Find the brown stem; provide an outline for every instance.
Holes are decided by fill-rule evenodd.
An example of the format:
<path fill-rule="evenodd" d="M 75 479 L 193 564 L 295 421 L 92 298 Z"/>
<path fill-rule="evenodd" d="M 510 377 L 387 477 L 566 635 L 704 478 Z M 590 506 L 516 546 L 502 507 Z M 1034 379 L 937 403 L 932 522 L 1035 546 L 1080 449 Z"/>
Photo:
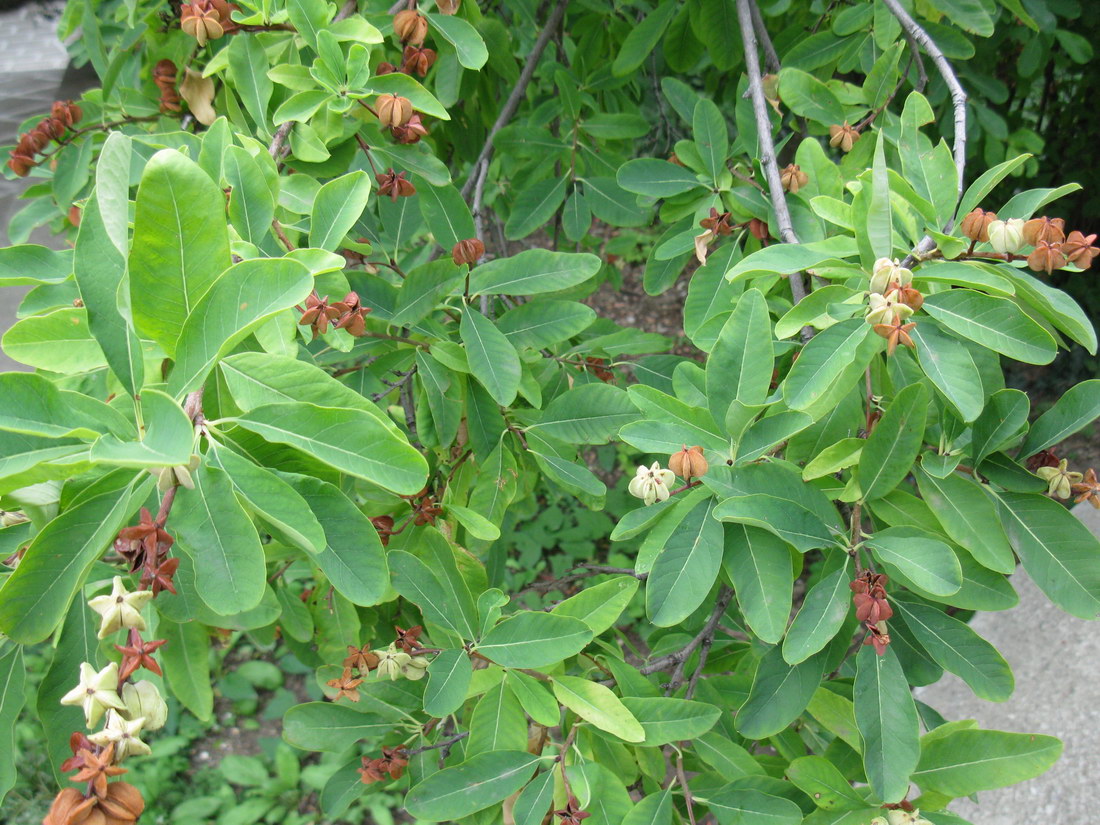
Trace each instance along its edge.
<path fill-rule="evenodd" d="M 421 747 L 406 751 L 406 756 L 412 756 L 429 751 L 444 748 L 449 748 L 469 735 L 469 731 L 465 731 L 433 744 L 422 746 Z"/>
<path fill-rule="evenodd" d="M 703 643 L 708 637 L 712 639 L 722 618 L 733 596 L 733 590 L 726 585 L 722 585 L 710 616 L 698 634 L 687 644 L 681 649 L 653 660 L 641 666 L 638 670 L 644 675 L 660 671 L 686 661 Z"/>
<path fill-rule="evenodd" d="M 287 250 L 288 251 L 292 251 L 296 248 L 292 242 L 290 241 L 277 218 L 272 218 L 272 228 L 277 237 Z"/>
<path fill-rule="evenodd" d="M 360 135 L 356 133 L 355 137 L 360 147 L 367 159 L 376 178 L 379 174 L 370 153 L 370 147 Z M 362 104 L 369 110 L 370 107 L 366 107 L 366 104 Z"/>
<path fill-rule="evenodd" d="M 294 125 L 295 121 L 287 121 L 279 126 L 274 133 L 269 149 L 269 153 L 274 160 L 280 161 L 284 154 L 285 145 L 289 135 Z"/>
<path fill-rule="evenodd" d="M 689 819 L 690 825 L 696 825 L 696 821 L 693 806 L 693 797 L 684 771 L 682 754 L 678 754 L 676 760 L 676 771 L 677 779 L 683 792 L 685 804 Z"/>

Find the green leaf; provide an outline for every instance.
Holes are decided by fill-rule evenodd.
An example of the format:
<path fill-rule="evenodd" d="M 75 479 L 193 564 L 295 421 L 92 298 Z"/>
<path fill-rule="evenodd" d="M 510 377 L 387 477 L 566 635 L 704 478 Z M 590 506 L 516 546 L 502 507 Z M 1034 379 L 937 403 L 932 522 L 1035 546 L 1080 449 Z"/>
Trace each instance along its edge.
<path fill-rule="evenodd" d="M 619 78 L 628 75 L 641 66 L 663 36 L 668 25 L 678 8 L 677 3 L 666 0 L 653 11 L 645 15 L 640 23 L 632 27 L 622 43 L 612 65 L 612 74 Z"/>
<path fill-rule="evenodd" d="M 435 261 L 418 266 L 408 271 L 399 291 L 391 322 L 395 326 L 404 326 L 414 324 L 422 320 L 436 310 L 441 300 L 452 291 L 462 276 L 461 271 L 448 256 Z"/>
<path fill-rule="evenodd" d="M 594 635 L 599 635 L 611 627 L 630 603 L 639 586 L 639 580 L 633 576 L 618 576 L 609 580 L 587 588 L 554 606 L 550 613 L 580 619 L 588 626 Z"/>
<path fill-rule="evenodd" d="M 673 812 L 672 793 L 670 787 L 660 792 L 651 793 L 640 800 L 622 821 L 620 825 L 673 825 Z"/>
<path fill-rule="evenodd" d="M 260 40 L 256 38 L 232 38 L 227 49 L 229 76 L 234 88 L 259 129 L 260 135 L 268 132 L 267 109 L 274 89 L 273 84 L 268 75 L 269 59 Z"/>
<path fill-rule="evenodd" d="M 862 372 L 881 343 L 881 339 L 873 335 L 870 326 L 861 318 L 838 323 L 819 333 L 804 346 L 797 360 L 782 384 L 783 397 L 788 407 L 815 415 L 819 411 L 824 412 L 839 400 L 838 391 L 845 394 L 849 389 L 853 378 Z"/>
<path fill-rule="evenodd" d="M 723 527 L 713 516 L 716 503 L 713 497 L 708 497 L 692 508 L 671 534 L 650 570 L 646 586 L 646 613 L 652 623 L 659 627 L 671 627 L 685 620 L 703 603 L 717 578 L 723 555 Z"/>
<path fill-rule="evenodd" d="M 405 807 L 412 816 L 430 822 L 447 822 L 465 817 L 496 804 L 520 790 L 532 776 L 541 757 L 521 751 L 496 751 L 478 755 L 458 765 L 446 768 L 431 775 L 411 788 L 405 798 Z"/>
<path fill-rule="evenodd" d="M 141 345 L 130 322 L 123 314 L 118 305 L 119 288 L 126 276 L 126 249 L 129 241 L 127 217 L 123 216 L 123 247 L 118 248 L 109 233 L 108 218 L 97 194 L 87 201 L 83 209 L 74 252 L 76 280 L 85 309 L 89 330 L 98 342 L 112 371 L 131 395 L 136 395 L 144 381 L 144 369 Z M 103 155 L 110 155 L 117 145 L 111 141 L 119 133 L 113 133 L 103 147 L 100 164 L 104 163 Z M 128 198 L 121 208 L 128 211 Z M 127 188 L 129 162 L 127 145 Z"/>
<path fill-rule="evenodd" d="M 310 553 L 322 553 L 326 546 L 325 532 L 306 500 L 285 481 L 268 469 L 257 465 L 226 448 L 212 444 L 208 455 L 210 462 L 227 473 L 235 491 L 243 500 L 246 506 L 294 544 Z"/>
<path fill-rule="evenodd" d="M 973 210 L 998 184 L 1032 157 L 1030 154 L 1022 154 L 1003 162 L 989 169 L 979 176 L 967 189 L 961 201 L 956 214 L 961 217 Z"/>
<path fill-rule="evenodd" d="M 34 537 L 19 564 L 0 588 L 0 629 L 19 644 L 35 644 L 46 639 L 64 616 L 68 605 L 83 583 L 88 570 L 115 538 L 118 531 L 152 488 L 152 478 L 135 479 L 132 472 L 118 471 L 102 478 L 83 491 L 80 499 L 47 523 Z"/>
<path fill-rule="evenodd" d="M 177 340 L 187 318 L 218 277 L 231 263 L 223 192 L 197 164 L 171 148 L 156 153 L 146 164 L 137 193 L 133 243 L 129 257 L 130 302 L 137 332 L 157 342 L 170 357 L 174 357 Z"/>
<path fill-rule="evenodd" d="M 498 258 L 475 267 L 470 274 L 470 294 L 531 295 L 562 290 L 580 284 L 596 275 L 602 264 L 597 256 L 585 253 L 567 253 L 553 252 L 543 249 L 529 249 L 507 258 Z"/>
<path fill-rule="evenodd" d="M 829 86 L 808 73 L 792 67 L 784 67 L 779 74 L 779 95 L 784 105 L 796 114 L 815 120 L 824 125 L 838 125 L 846 120 L 844 108 Z"/>
<path fill-rule="evenodd" d="M 400 717 L 398 713 L 384 713 L 378 712 L 383 706 L 379 703 L 374 703 L 370 712 L 344 705 L 327 702 L 309 702 L 291 707 L 283 717 L 283 735 L 286 741 L 296 747 L 309 750 L 331 752 L 340 752 L 362 739 L 381 737 L 390 732 Z"/>
<path fill-rule="evenodd" d="M 871 255 L 864 258 L 865 263 L 878 258 L 891 256 L 893 249 L 892 211 L 889 179 L 885 158 L 885 134 L 880 131 L 877 135 L 870 179 L 871 187 L 866 199 L 866 237 L 859 240 L 869 245 Z M 856 204 L 860 203 L 861 199 L 857 198 Z"/>
<path fill-rule="evenodd" d="M 465 749 L 464 754 L 467 759 L 480 753 L 502 750 L 521 750 L 527 747 L 527 722 L 521 705 L 510 689 L 501 681 L 483 695 L 476 705 L 469 719 L 470 736 L 464 743 Z"/>
<path fill-rule="evenodd" d="M 495 663 L 507 668 L 543 668 L 562 661 L 580 652 L 593 638 L 592 630 L 580 620 L 572 617 L 530 611 L 525 611 L 506 618 L 486 633 L 477 647 L 477 651 Z"/>
<path fill-rule="evenodd" d="M 920 755 L 919 722 L 915 703 L 897 657 L 892 648 L 887 647 L 884 654 L 879 657 L 870 645 L 861 647 L 857 657 L 857 671 L 854 690 L 855 717 L 862 743 L 863 762 L 869 784 L 878 798 L 885 802 L 898 802 L 907 795 L 911 773 L 916 769 Z"/>
<path fill-rule="evenodd" d="M 993 394 L 974 423 L 969 451 L 976 466 L 988 456 L 1006 446 L 1026 427 L 1031 404 L 1026 394 L 1014 389 L 1004 389 Z"/>
<path fill-rule="evenodd" d="M 766 530 L 803 552 L 836 544 L 836 538 L 826 523 L 817 515 L 791 499 L 760 493 L 754 493 L 749 495 L 733 496 L 722 500 L 712 513 L 715 519 L 747 525 Z"/>
<path fill-rule="evenodd" d="M 428 682 L 425 689 L 423 703 L 424 711 L 431 716 L 441 718 L 457 711 L 464 703 L 472 674 L 472 667 L 469 656 L 464 649 L 449 649 L 441 652 L 433 658 L 427 670 Z"/>
<path fill-rule="evenodd" d="M 217 361 L 231 351 L 236 345 L 277 313 L 290 309 L 305 299 L 313 288 L 313 277 L 303 264 L 289 259 L 254 259 L 240 262 L 225 271 L 196 305 L 194 313 L 185 321 L 177 345 L 176 362 L 169 381 L 170 392 L 178 397 L 200 387 Z"/>
<path fill-rule="evenodd" d="M 1050 363 L 1056 355 L 1057 347 L 1049 333 L 1010 300 L 966 289 L 954 289 L 927 296 L 923 309 L 954 332 L 994 351 L 1019 361 L 1040 365 Z"/>
<path fill-rule="evenodd" d="M 325 183 L 318 192 L 314 201 L 310 221 L 310 247 L 335 251 L 342 246 L 344 238 L 359 219 L 367 205 L 371 189 L 371 179 L 365 172 L 358 170 L 341 176 Z"/>
<path fill-rule="evenodd" d="M 293 402 L 266 405 L 254 408 L 234 421 L 271 442 L 290 445 L 337 469 L 402 495 L 411 495 L 422 489 L 427 479 L 427 465 L 421 454 L 379 422 L 376 417 L 358 409 L 322 407 L 307 403 Z M 361 450 L 359 445 L 370 444 L 370 451 Z"/>
<path fill-rule="evenodd" d="M 209 721 L 213 715 L 213 694 L 209 660 L 210 644 L 208 633 L 205 627 L 197 621 L 191 621 L 181 624 L 164 619 L 157 626 L 157 634 L 168 641 L 160 652 L 160 659 L 168 687 L 184 707 L 202 721 Z"/>
<path fill-rule="evenodd" d="M 478 31 L 466 20 L 456 15 L 426 13 L 425 16 L 441 37 L 454 47 L 460 65 L 467 69 L 480 70 L 488 61 L 488 52 L 486 45 Z"/>
<path fill-rule="evenodd" d="M 1004 530 L 1000 528 L 993 504 L 978 485 L 953 473 L 943 478 L 937 478 L 917 468 L 914 473 L 922 496 L 950 538 L 965 548 L 983 566 L 1001 573 L 1011 573 L 1015 568 L 1015 559 Z"/>
<path fill-rule="evenodd" d="M 693 140 L 703 160 L 705 168 L 712 180 L 719 180 L 726 172 L 726 160 L 729 153 L 729 142 L 726 121 L 716 104 L 708 98 L 700 97 L 695 106 L 693 117 Z"/>
<path fill-rule="evenodd" d="M 158 390 L 142 391 L 140 402 L 145 422 L 145 431 L 143 441 L 123 441 L 113 434 L 103 435 L 92 447 L 90 453 L 92 460 L 101 463 L 141 469 L 187 465 L 191 458 L 195 441 L 194 427 L 188 415 L 176 401 Z"/>
<path fill-rule="evenodd" d="M 1052 407 L 1041 415 L 1032 426 L 1024 443 L 1019 452 L 1021 458 L 1030 456 L 1059 443 L 1088 425 L 1100 415 L 1100 379 L 1092 379 L 1075 385 L 1057 400 Z"/>
<path fill-rule="evenodd" d="M 580 302 L 548 299 L 537 299 L 517 306 L 507 311 L 496 320 L 497 328 L 506 335 L 516 348 L 527 347 L 538 349 L 565 341 L 581 333 L 596 321 L 596 312 Z"/>
<path fill-rule="evenodd" d="M 984 730 L 955 730 L 944 736 L 926 737 L 917 771 L 912 778 L 924 791 L 938 793 L 950 797 L 961 797 L 1022 782 L 1042 774 L 1056 762 L 1062 753 L 1062 742 L 1051 736 Z"/>
<path fill-rule="evenodd" d="M 528 428 L 528 432 L 537 431 L 541 434 L 573 444 L 603 444 L 614 438 L 622 427 L 639 418 L 638 413 L 628 394 L 622 389 L 601 382 L 580 385 L 558 395 L 547 406 L 540 420 Z"/>
<path fill-rule="evenodd" d="M 638 158 L 626 162 L 617 172 L 616 180 L 620 187 L 630 192 L 650 197 L 665 198 L 687 192 L 702 185 L 694 173 L 683 167 L 665 160 L 653 158 Z"/>
<path fill-rule="evenodd" d="M 825 659 L 819 655 L 793 666 L 784 661 L 779 646 L 773 646 L 764 655 L 757 668 L 748 698 L 735 717 L 736 730 L 747 738 L 759 740 L 775 735 L 782 731 L 804 712 L 820 681 Z"/>
<path fill-rule="evenodd" d="M 923 590 L 939 596 L 951 596 L 961 588 L 963 580 L 961 567 L 958 559 L 951 547 L 932 534 L 918 528 L 900 526 L 878 531 L 866 540 L 866 544 L 874 551 L 876 558 L 886 565 L 898 568 L 907 579 Z"/>
<path fill-rule="evenodd" d="M 927 390 L 923 383 L 914 383 L 898 392 L 873 430 L 862 450 L 857 476 L 864 501 L 870 501 L 891 492 L 909 473 L 923 441 L 929 401 Z"/>
<path fill-rule="evenodd" d="M 0 728 L 3 732 L 0 736 L 0 795 L 0 804 L 16 781 L 16 757 L 18 753 L 15 747 L 15 736 L 17 720 L 25 702 L 26 696 L 24 688 L 26 675 L 21 646 L 10 643 L 0 649 Z"/>
<path fill-rule="evenodd" d="M 1043 592 L 1061 609 L 1079 618 L 1094 619 L 1100 613 L 1100 543 L 1090 530 L 1065 507 L 1043 495 L 1036 494 L 1003 492 L 997 494 L 999 516 L 1012 547 L 1019 556 L 1027 573 Z"/>
<path fill-rule="evenodd" d="M 600 684 L 583 678 L 563 675 L 554 677 L 553 684 L 554 695 L 560 703 L 583 719 L 598 728 L 629 742 L 642 742 L 647 734 L 634 716 L 611 690 Z"/>
<path fill-rule="evenodd" d="M 545 688 L 540 681 L 520 671 L 507 671 L 506 678 L 509 685 L 532 720 L 547 727 L 553 727 L 558 725 L 560 721 L 560 708 L 549 689 Z"/>
<path fill-rule="evenodd" d="M 43 284 L 59 284 L 68 280 L 74 271 L 73 256 L 71 250 L 54 250 L 43 246 L 31 244 L 22 244 L 0 248 L 0 286 L 29 286 Z"/>
<path fill-rule="evenodd" d="M 266 585 L 266 570 L 264 553 L 255 526 L 238 502 L 227 473 L 205 462 L 192 475 L 194 489 L 179 487 L 172 512 L 172 520 L 177 542 L 195 561 L 197 595 L 218 615 L 232 615 L 256 607 L 263 597 Z"/>
<path fill-rule="evenodd" d="M 91 371 L 106 365 L 107 361 L 101 348 L 89 329 L 87 310 L 83 308 L 63 308 L 45 314 L 28 317 L 16 322 L 0 339 L 4 351 L 12 360 L 36 368 L 64 374 L 71 374 Z"/>
<path fill-rule="evenodd" d="M 764 295 L 758 289 L 750 289 L 739 298 L 732 313 L 723 326 L 706 364 L 706 387 L 709 406 L 715 421 L 721 423 L 725 421 L 731 403 L 735 400 L 749 406 L 762 404 L 768 395 L 773 371 L 773 351 L 770 315 Z"/>
<path fill-rule="evenodd" d="M 418 199 L 422 216 L 439 243 L 447 250 L 451 249 L 457 242 L 477 237 L 474 222 L 468 206 L 457 189 L 452 185 L 436 185 L 426 182 L 418 188 Z"/>
<path fill-rule="evenodd" d="M 802 812 L 798 805 L 789 799 L 768 794 L 758 790 L 728 786 L 709 797 L 708 804 L 721 825 L 797 825 L 802 822 Z"/>
<path fill-rule="evenodd" d="M 389 575 L 385 552 L 372 523 L 353 502 L 335 485 L 307 476 L 293 476 L 291 482 L 296 492 L 315 516 L 323 530 L 324 541 L 321 552 L 311 558 L 336 590 L 353 604 L 361 606 L 372 606 L 384 600 L 389 592 Z"/>
<path fill-rule="evenodd" d="M 749 627 L 764 643 L 775 644 L 783 637 L 790 612 L 793 580 L 791 568 L 791 550 L 787 543 L 769 531 L 740 524 L 731 524 L 726 527 L 723 566 L 734 587 L 738 604 Z"/>
<path fill-rule="evenodd" d="M 516 799 L 512 814 L 516 825 L 542 825 L 543 821 L 553 805 L 555 785 L 555 771 L 551 769 L 540 774 L 530 781 Z"/>
<path fill-rule="evenodd" d="M 449 588 L 423 560 L 404 551 L 392 550 L 387 555 L 393 579 L 393 587 L 401 596 L 417 605 L 423 613 L 426 620 L 435 623 L 464 640 L 472 640 L 477 634 L 469 612 L 461 603 L 460 595 L 454 588 Z"/>
<path fill-rule="evenodd" d="M 270 187 L 259 162 L 246 150 L 237 146 L 228 146 L 223 157 L 223 170 L 226 181 L 230 188 L 229 213 L 231 222 L 244 239 L 255 244 L 261 244 L 271 231 L 275 208 L 275 193 Z"/>
<path fill-rule="evenodd" d="M 866 807 L 867 803 L 856 791 L 836 766 L 827 758 L 820 756 L 804 756 L 793 760 L 787 768 L 786 775 L 792 782 L 814 801 L 818 808 L 826 810 L 858 810 Z"/>
<path fill-rule="evenodd" d="M 563 176 L 556 179 L 552 178 L 539 181 L 518 192 L 505 225 L 505 238 L 513 240 L 525 237 L 544 225 L 550 222 L 564 201 L 569 178 Z"/>
<path fill-rule="evenodd" d="M 995 648 L 966 624 L 933 607 L 896 598 L 894 602 L 901 613 L 906 627 L 937 664 L 960 677 L 979 698 L 997 702 L 1006 701 L 1014 691 L 1014 679 L 1009 665 Z"/>
<path fill-rule="evenodd" d="M 702 702 L 669 697 L 624 697 L 623 704 L 640 724 L 645 734 L 645 740 L 639 744 L 644 747 L 655 747 L 681 740 L 694 740 L 706 733 L 717 723 L 722 714 L 721 710 L 713 705 Z"/>
<path fill-rule="evenodd" d="M 798 664 L 823 649 L 841 628 L 849 610 L 850 591 L 848 586 L 850 579 L 847 561 L 843 566 L 822 579 L 809 590 L 783 641 L 782 651 L 784 660 L 790 664 Z"/>
<path fill-rule="evenodd" d="M 920 323 L 909 332 L 916 346 L 916 355 L 922 370 L 957 412 L 964 421 L 972 421 L 981 413 L 983 406 L 983 394 L 974 390 L 982 386 L 980 371 L 967 345 L 932 322 Z"/>
<path fill-rule="evenodd" d="M 113 424 L 114 410 L 89 397 L 74 392 L 59 390 L 56 385 L 39 374 L 6 372 L 0 374 L 0 430 L 47 438 L 70 438 L 95 439 L 108 428 L 108 420 Z M 124 419 L 120 423 L 124 427 L 129 425 Z"/>
<path fill-rule="evenodd" d="M 499 405 L 508 406 L 515 400 L 521 380 L 521 365 L 515 348 L 505 335 L 487 318 L 470 305 L 463 311 L 460 323 L 460 333 L 474 377 L 480 382 Z"/>

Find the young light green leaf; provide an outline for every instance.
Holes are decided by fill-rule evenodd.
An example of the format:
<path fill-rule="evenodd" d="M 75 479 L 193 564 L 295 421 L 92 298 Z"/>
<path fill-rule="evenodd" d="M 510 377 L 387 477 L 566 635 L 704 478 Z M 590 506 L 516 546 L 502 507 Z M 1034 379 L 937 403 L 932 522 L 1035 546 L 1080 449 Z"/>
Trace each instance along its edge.
<path fill-rule="evenodd" d="M 371 178 L 363 171 L 357 170 L 329 181 L 320 188 L 314 200 L 310 223 L 310 247 L 335 251 L 340 247 L 345 235 L 351 230 L 367 205 L 371 189 Z"/>
<path fill-rule="evenodd" d="M 639 580 L 633 576 L 618 576 L 609 580 L 585 589 L 554 606 L 551 613 L 580 619 L 590 628 L 594 635 L 599 635 L 614 624 L 630 602 L 639 587 Z"/>
<path fill-rule="evenodd" d="M 579 677 L 561 675 L 553 678 L 554 695 L 560 703 L 594 726 L 629 742 L 643 742 L 646 737 L 645 731 L 634 716 L 611 690 L 601 684 Z"/>

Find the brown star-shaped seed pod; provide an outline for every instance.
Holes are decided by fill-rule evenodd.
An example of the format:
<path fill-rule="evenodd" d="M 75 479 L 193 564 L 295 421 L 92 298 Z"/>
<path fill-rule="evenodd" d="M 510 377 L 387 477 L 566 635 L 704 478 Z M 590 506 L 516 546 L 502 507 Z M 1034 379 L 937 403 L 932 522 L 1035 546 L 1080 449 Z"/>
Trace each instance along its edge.
<path fill-rule="evenodd" d="M 127 773 L 126 769 L 113 765 L 114 751 L 114 743 L 110 743 L 105 749 L 98 753 L 81 747 L 77 755 L 82 760 L 83 764 L 80 771 L 72 777 L 71 781 L 79 783 L 90 782 L 98 797 L 105 798 L 107 794 L 108 779 L 112 777 Z"/>
<path fill-rule="evenodd" d="M 129 642 L 128 646 L 115 645 L 118 650 L 124 654 L 120 667 L 119 676 L 120 683 L 130 678 L 142 666 L 158 675 L 163 675 L 161 668 L 151 654 L 165 644 L 167 640 L 160 640 L 146 641 L 141 638 L 140 634 L 136 628 L 131 628 L 129 632 Z"/>

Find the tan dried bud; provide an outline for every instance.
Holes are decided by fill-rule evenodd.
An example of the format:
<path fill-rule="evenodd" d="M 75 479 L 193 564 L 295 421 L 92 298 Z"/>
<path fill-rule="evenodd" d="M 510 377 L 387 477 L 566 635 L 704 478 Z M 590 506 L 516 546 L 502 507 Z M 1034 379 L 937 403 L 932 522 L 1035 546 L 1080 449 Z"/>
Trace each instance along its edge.
<path fill-rule="evenodd" d="M 436 5 L 437 8 L 440 13 L 446 15 L 454 15 L 457 11 L 460 5 L 460 0 L 437 0 Z"/>
<path fill-rule="evenodd" d="M 989 242 L 988 230 L 989 224 L 997 219 L 996 213 L 976 208 L 962 218 L 960 228 L 966 237 L 976 242 Z"/>
<path fill-rule="evenodd" d="M 1036 246 L 1043 241 L 1051 243 L 1060 243 L 1065 240 L 1064 227 L 1064 220 L 1060 218 L 1051 219 L 1044 216 L 1026 221 L 1023 227 L 1023 238 L 1029 245 Z"/>
<path fill-rule="evenodd" d="M 801 170 L 797 164 L 790 164 L 781 171 L 780 175 L 783 188 L 787 191 L 793 194 L 808 183 L 809 179 L 807 174 Z"/>
<path fill-rule="evenodd" d="M 411 74 L 415 73 L 421 77 L 425 77 L 428 71 L 435 61 L 437 56 L 433 49 L 409 45 L 404 48 L 402 69 Z"/>
<path fill-rule="evenodd" d="M 412 117 L 413 111 L 412 103 L 409 99 L 392 94 L 384 94 L 378 96 L 375 107 L 380 124 L 385 127 L 397 127 L 406 125 Z"/>
<path fill-rule="evenodd" d="M 846 121 L 841 125 L 832 125 L 829 130 L 830 134 L 830 146 L 837 148 L 846 153 L 851 151 L 854 145 L 860 137 L 860 133 Z"/>
<path fill-rule="evenodd" d="M 752 218 L 747 225 L 750 233 L 755 238 L 762 241 L 767 239 L 770 235 L 770 230 L 766 222 L 757 218 Z"/>
<path fill-rule="evenodd" d="M 676 475 L 686 480 L 702 477 L 708 472 L 709 465 L 704 456 L 701 446 L 688 447 L 685 445 L 682 450 L 671 455 L 669 462 L 669 469 Z"/>
<path fill-rule="evenodd" d="M 375 71 L 376 76 L 380 76 L 397 72 L 398 68 L 394 64 L 383 61 L 377 67 Z"/>
<path fill-rule="evenodd" d="M 56 795 L 46 816 L 43 820 L 43 825 L 81 825 L 86 822 L 96 803 L 95 795 L 86 799 L 82 793 L 74 788 L 65 788 Z"/>
<path fill-rule="evenodd" d="M 1035 271 L 1051 274 L 1054 269 L 1059 269 L 1065 266 L 1067 262 L 1060 243 L 1039 240 L 1033 251 L 1027 258 L 1028 267 Z"/>
<path fill-rule="evenodd" d="M 1062 251 L 1068 261 L 1083 270 L 1089 269 L 1094 258 L 1100 254 L 1100 249 L 1093 245 L 1097 238 L 1096 234 L 1085 235 L 1081 232 L 1076 230 L 1071 232 L 1066 240 L 1062 245 Z"/>
<path fill-rule="evenodd" d="M 393 25 L 394 33 L 403 44 L 411 44 L 415 46 L 421 46 L 428 32 L 428 20 L 416 10 L 408 9 L 398 12 L 393 19 Z"/>
<path fill-rule="evenodd" d="M 181 5 L 180 20 L 181 30 L 196 39 L 200 47 L 205 45 L 208 41 L 221 38 L 225 32 L 220 13 L 208 0 L 197 0 Z"/>
<path fill-rule="evenodd" d="M 397 143 L 402 144 L 414 144 L 429 134 L 428 129 L 423 125 L 421 117 L 418 113 L 414 113 L 405 125 L 391 128 L 391 134 Z"/>
<path fill-rule="evenodd" d="M 141 814 L 145 807 L 144 799 L 136 787 L 124 781 L 119 781 L 108 784 L 106 798 L 100 802 L 100 807 L 107 816 L 124 822 L 136 820 Z"/>
<path fill-rule="evenodd" d="M 466 264 L 473 267 L 477 262 L 485 254 L 485 248 L 483 242 L 475 237 L 457 242 L 452 249 L 452 259 L 455 264 L 459 266 Z"/>

